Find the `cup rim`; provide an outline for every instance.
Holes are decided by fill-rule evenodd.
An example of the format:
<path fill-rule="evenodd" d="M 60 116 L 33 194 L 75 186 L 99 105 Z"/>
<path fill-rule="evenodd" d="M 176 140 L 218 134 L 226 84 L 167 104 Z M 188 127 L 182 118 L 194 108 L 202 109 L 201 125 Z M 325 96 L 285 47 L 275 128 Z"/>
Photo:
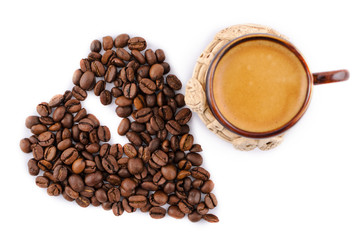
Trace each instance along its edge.
<path fill-rule="evenodd" d="M 206 96 L 208 104 L 214 116 L 218 121 L 221 124 L 227 129 L 235 133 L 244 137 L 251 138 L 261 139 L 262 138 L 267 138 L 279 135 L 286 131 L 296 124 L 304 114 L 308 107 L 310 102 L 313 85 L 313 77 L 306 62 L 304 58 L 300 52 L 292 43 L 282 38 L 272 34 L 264 33 L 255 33 L 251 34 L 247 34 L 236 38 L 232 40 L 223 46 L 217 53 L 213 58 L 210 63 L 206 76 Z M 276 129 L 270 131 L 264 132 L 252 132 L 241 129 L 235 126 L 231 123 L 223 116 L 218 108 L 214 98 L 213 87 L 213 81 L 215 70 L 218 64 L 221 59 L 230 49 L 239 44 L 243 42 L 256 39 L 264 39 L 273 41 L 279 43 L 286 47 L 295 54 L 302 64 L 306 73 L 308 82 L 307 89 L 307 93 L 304 102 L 302 106 L 296 115 L 288 122 L 282 126 Z"/>

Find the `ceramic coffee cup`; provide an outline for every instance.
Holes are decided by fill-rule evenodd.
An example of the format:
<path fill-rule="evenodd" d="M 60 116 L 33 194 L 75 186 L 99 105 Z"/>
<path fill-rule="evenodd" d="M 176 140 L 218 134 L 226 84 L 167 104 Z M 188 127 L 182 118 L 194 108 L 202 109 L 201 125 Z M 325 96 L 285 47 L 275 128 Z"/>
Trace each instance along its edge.
<path fill-rule="evenodd" d="M 257 33 L 241 36 L 227 43 L 214 57 L 209 67 L 206 78 L 206 94 L 208 103 L 215 118 L 226 128 L 235 133 L 245 137 L 258 139 L 271 137 L 282 134 L 296 124 L 306 111 L 309 105 L 314 85 L 344 81 L 350 76 L 347 70 L 341 70 L 315 73 L 311 73 L 303 56 L 291 42 L 271 34 L 261 34 Z"/>

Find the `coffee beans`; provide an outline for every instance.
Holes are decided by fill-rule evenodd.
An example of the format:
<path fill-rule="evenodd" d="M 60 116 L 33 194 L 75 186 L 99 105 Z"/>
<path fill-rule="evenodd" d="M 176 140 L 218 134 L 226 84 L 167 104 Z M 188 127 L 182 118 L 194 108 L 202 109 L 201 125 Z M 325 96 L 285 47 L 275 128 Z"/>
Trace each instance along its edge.
<path fill-rule="evenodd" d="M 183 94 L 174 92 L 182 89 L 182 83 L 174 74 L 168 74 L 170 67 L 162 50 L 147 49 L 147 43 L 143 37 L 131 37 L 127 34 L 122 34 L 113 39 L 110 35 L 91 42 L 89 57 L 81 59 L 79 67 L 74 73 L 72 80 L 74 87 L 63 94 L 57 94 L 48 102 L 43 102 L 36 106 L 37 115 L 26 118 L 25 125 L 33 135 L 20 140 L 20 149 L 25 153 L 32 153 L 32 158 L 27 161 L 29 174 L 36 176 L 36 185 L 46 189 L 50 196 L 62 195 L 66 200 L 76 202 L 80 207 L 99 206 L 106 210 L 111 210 L 115 216 L 120 216 L 125 211 L 129 213 L 136 211 L 148 212 L 151 217 L 157 219 L 165 217 L 166 213 L 173 218 L 183 218 L 186 214 L 191 222 L 196 222 L 202 219 L 208 222 L 218 222 L 218 218 L 208 212 L 217 206 L 217 199 L 212 192 L 214 185 L 207 170 L 201 167 L 203 159 L 200 153 L 202 149 L 200 145 L 195 143 L 188 124 L 192 116 L 190 109 L 186 108 Z M 82 103 L 88 96 L 91 89 L 103 105 L 109 105 L 114 101 L 116 105 L 116 114 L 122 118 L 117 130 L 118 134 L 126 137 L 130 142 L 123 145 L 106 143 L 111 139 L 111 129 L 101 125 L 98 119 L 82 107 Z"/>

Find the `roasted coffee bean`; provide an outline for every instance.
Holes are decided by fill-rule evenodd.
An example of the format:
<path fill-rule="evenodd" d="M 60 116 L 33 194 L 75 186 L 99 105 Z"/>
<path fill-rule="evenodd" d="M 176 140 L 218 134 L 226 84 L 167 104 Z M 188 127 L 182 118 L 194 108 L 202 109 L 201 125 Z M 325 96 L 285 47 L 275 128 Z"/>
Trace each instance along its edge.
<path fill-rule="evenodd" d="M 91 71 L 87 71 L 81 76 L 79 83 L 81 88 L 85 90 L 90 90 L 93 86 L 94 88 L 95 80 L 95 76 L 93 72 Z"/>
<path fill-rule="evenodd" d="M 166 81 L 168 85 L 169 86 L 173 89 L 176 90 L 180 90 L 182 88 L 182 84 L 180 80 L 177 78 L 178 77 L 172 74 L 170 74 L 166 77 Z"/>
<path fill-rule="evenodd" d="M 38 144 L 43 147 L 46 147 L 53 144 L 55 140 L 55 137 L 53 133 L 49 131 L 41 133 L 38 137 Z"/>
<path fill-rule="evenodd" d="M 102 57 L 102 55 L 100 53 L 96 52 L 90 52 L 88 55 L 88 59 L 93 62 L 94 61 L 100 61 Z M 91 70 L 92 68 L 92 63 L 91 65 Z"/>
<path fill-rule="evenodd" d="M 136 211 L 136 208 L 133 208 L 133 207 L 129 205 L 129 202 L 127 198 L 124 198 L 122 201 L 122 206 L 126 212 L 131 213 Z"/>
<path fill-rule="evenodd" d="M 155 51 L 156 59 L 157 57 L 157 62 L 160 63 L 164 62 L 165 58 L 166 58 L 163 50 L 162 49 L 158 49 Z"/>
<path fill-rule="evenodd" d="M 166 213 L 166 209 L 165 209 L 161 207 L 153 207 L 149 209 L 149 213 L 152 218 L 156 219 L 160 219 L 164 217 L 165 217 Z"/>
<path fill-rule="evenodd" d="M 47 171 L 52 169 L 52 167 L 53 167 L 51 162 L 44 160 L 39 160 L 37 164 L 40 169 L 44 171 Z"/>
<path fill-rule="evenodd" d="M 128 118 L 124 118 L 120 123 L 117 130 L 118 134 L 122 136 L 126 134 L 128 131 L 130 127 L 130 120 Z"/>
<path fill-rule="evenodd" d="M 177 171 L 176 167 L 172 164 L 167 164 L 169 165 L 162 166 L 161 171 L 161 172 L 165 179 L 170 181 L 175 179 L 177 175 Z"/>
<path fill-rule="evenodd" d="M 37 125 L 33 125 L 31 128 L 31 132 L 36 135 L 38 135 L 46 131 L 47 131 L 47 127 L 45 125 L 41 124 L 35 124 Z"/>
<path fill-rule="evenodd" d="M 177 107 L 180 108 L 185 106 L 185 104 L 184 95 L 182 94 L 176 94 L 174 98 L 177 104 Z"/>
<path fill-rule="evenodd" d="M 130 196 L 128 199 L 129 205 L 134 208 L 140 208 L 144 207 L 147 203 L 147 198 L 145 196 L 141 195 L 133 195 L 135 196 Z"/>
<path fill-rule="evenodd" d="M 140 63 L 138 64 L 142 64 L 142 65 L 146 63 L 146 59 L 145 58 L 140 51 L 136 50 L 132 50 L 131 53 L 135 59 Z"/>
<path fill-rule="evenodd" d="M 186 214 L 190 214 L 193 210 L 193 206 L 188 202 L 184 199 L 182 199 L 178 204 L 178 206 L 181 211 Z"/>
<path fill-rule="evenodd" d="M 120 117 L 125 118 L 131 115 L 132 111 L 132 107 L 130 106 L 122 107 L 118 106 L 116 109 L 116 114 Z"/>
<path fill-rule="evenodd" d="M 181 180 L 191 175 L 191 172 L 187 170 L 182 170 L 178 172 L 177 177 L 178 180 Z"/>
<path fill-rule="evenodd" d="M 80 101 L 84 101 L 87 97 L 87 92 L 80 87 L 78 86 L 74 86 L 72 90 L 72 94 L 76 99 Z"/>
<path fill-rule="evenodd" d="M 94 93 L 96 96 L 100 96 L 101 92 L 103 92 L 105 89 L 105 84 L 106 84 L 104 80 L 100 80 L 102 81 L 98 81 L 95 85 L 94 89 Z"/>
<path fill-rule="evenodd" d="M 156 138 L 153 138 L 149 144 L 149 149 L 151 153 L 152 153 L 159 148 L 159 147 L 161 143 L 160 139 Z"/>
<path fill-rule="evenodd" d="M 73 115 L 70 113 L 66 113 L 61 121 L 62 126 L 65 128 L 71 128 L 73 124 L 74 120 L 73 122 Z"/>
<path fill-rule="evenodd" d="M 200 190 L 203 192 L 201 193 L 209 193 L 213 190 L 214 186 L 214 184 L 212 180 L 209 180 L 205 181 Z"/>
<path fill-rule="evenodd" d="M 173 117 L 173 113 L 171 108 L 170 107 L 166 105 L 167 106 L 163 106 L 159 108 L 158 112 L 159 116 L 165 120 L 166 121 L 171 120 Z"/>
<path fill-rule="evenodd" d="M 160 79 L 163 75 L 164 73 L 164 69 L 161 64 L 156 64 L 152 65 L 149 71 L 149 75 L 151 79 L 155 81 L 156 79 Z"/>
<path fill-rule="evenodd" d="M 102 38 L 103 42 L 103 49 L 105 50 L 109 50 L 113 48 L 113 38 L 110 36 L 106 36 Z"/>
<path fill-rule="evenodd" d="M 100 52 L 101 50 L 101 42 L 98 40 L 93 40 L 90 46 L 90 50 L 93 52 Z"/>
<path fill-rule="evenodd" d="M 193 211 L 191 212 L 193 213 L 188 214 L 188 219 L 192 222 L 197 222 L 201 220 L 202 219 L 202 215 L 200 214 L 195 210 Z"/>
<path fill-rule="evenodd" d="M 140 37 L 133 37 L 128 40 L 128 48 L 131 50 L 136 50 L 140 51 L 144 50 L 147 46 L 147 44 L 144 38 Z"/>
<path fill-rule="evenodd" d="M 91 71 L 96 75 L 94 76 L 100 77 L 104 76 L 106 71 L 104 66 L 100 61 L 96 60 L 91 63 Z"/>
<path fill-rule="evenodd" d="M 187 200 L 191 205 L 195 205 L 199 203 L 201 199 L 201 194 L 200 190 L 194 188 L 189 191 Z"/>
<path fill-rule="evenodd" d="M 152 180 L 155 184 L 159 185 L 163 185 L 166 181 L 166 179 L 165 179 L 160 171 L 157 172 L 157 173 L 153 175 L 153 179 Z"/>
<path fill-rule="evenodd" d="M 52 111 L 51 108 L 48 103 L 44 102 L 43 102 L 39 104 L 38 104 L 36 109 L 39 115 L 43 117 L 43 116 L 47 116 L 50 115 L 51 111 Z"/>
<path fill-rule="evenodd" d="M 85 132 L 89 132 L 93 130 L 95 128 L 95 124 L 93 120 L 89 118 L 83 118 L 83 119 L 79 121 L 78 127 L 81 131 Z"/>
<path fill-rule="evenodd" d="M 152 159 L 157 165 L 161 166 L 165 166 L 168 162 L 168 155 L 164 152 L 161 150 L 156 150 L 152 155 Z"/>
<path fill-rule="evenodd" d="M 77 150 L 75 148 L 71 147 L 72 148 L 69 148 L 63 151 L 63 152 L 60 157 L 60 158 L 65 164 L 69 165 L 71 164 L 78 158 L 79 154 Z"/>
<path fill-rule="evenodd" d="M 102 188 L 101 188 L 97 190 L 96 189 L 95 195 L 97 199 L 100 203 L 103 203 L 108 201 L 108 199 L 106 191 Z"/>
<path fill-rule="evenodd" d="M 53 120 L 56 122 L 58 122 L 62 120 L 63 119 L 66 112 L 66 108 L 64 106 L 60 106 L 56 108 L 53 113 Z"/>
<path fill-rule="evenodd" d="M 146 129 L 145 124 L 140 123 L 136 122 L 132 122 L 130 126 L 130 129 L 135 132 L 139 133 L 145 131 Z"/>
<path fill-rule="evenodd" d="M 217 202 L 218 203 L 216 198 L 214 194 L 212 193 L 210 193 L 206 195 L 204 200 L 206 205 L 209 209 L 212 209 L 217 206 Z"/>
<path fill-rule="evenodd" d="M 116 66 L 112 65 L 110 65 L 107 70 L 105 76 L 104 80 L 109 83 L 113 82 L 116 79 L 117 75 L 117 70 Z"/>
<path fill-rule="evenodd" d="M 186 155 L 186 159 L 190 161 L 192 164 L 192 165 L 196 166 L 200 166 L 202 164 L 203 160 L 202 156 L 199 154 L 197 153 L 193 153 L 191 152 Z"/>
<path fill-rule="evenodd" d="M 85 186 L 83 180 L 80 175 L 76 174 L 72 174 L 70 177 L 69 175 L 68 182 L 70 186 L 74 191 L 79 192 L 83 191 Z"/>
<path fill-rule="evenodd" d="M 148 65 L 152 66 L 153 64 L 157 63 L 157 58 L 155 52 L 151 49 L 147 49 L 145 52 L 145 57 L 148 64 Z"/>
<path fill-rule="evenodd" d="M 194 140 L 193 136 L 190 134 L 184 134 L 181 138 L 179 144 L 181 152 L 182 151 L 186 151 L 190 150 L 193 144 L 193 140 Z"/>
<path fill-rule="evenodd" d="M 49 196 L 57 196 L 61 194 L 62 192 L 62 188 L 60 184 L 56 183 L 53 183 L 49 185 L 47 189 L 47 192 Z"/>
<path fill-rule="evenodd" d="M 137 96 L 138 90 L 137 85 L 134 83 L 127 83 L 123 85 L 123 93 L 126 98 L 132 99 Z"/>
<path fill-rule="evenodd" d="M 178 162 L 178 165 L 177 165 L 180 170 L 190 170 L 192 166 L 191 162 L 187 160 L 182 160 Z"/>
<path fill-rule="evenodd" d="M 117 87 L 113 87 L 111 90 L 111 95 L 115 98 L 122 96 L 123 93 L 122 90 Z"/>
<path fill-rule="evenodd" d="M 19 143 L 21 150 L 25 153 L 30 153 L 32 151 L 31 147 L 31 143 L 29 139 L 28 138 L 24 138 L 20 141 L 20 145 Z"/>
<path fill-rule="evenodd" d="M 40 170 L 37 164 L 37 161 L 34 159 L 30 159 L 28 162 L 28 171 L 30 175 L 34 176 L 38 175 Z"/>
<path fill-rule="evenodd" d="M 138 174 L 142 172 L 144 168 L 144 165 L 142 159 L 138 158 L 130 158 L 128 161 L 127 167 L 129 172 L 133 175 Z"/>
<path fill-rule="evenodd" d="M 43 176 L 38 176 L 35 181 L 37 186 L 39 186 L 41 188 L 46 188 L 48 187 L 50 182 L 49 179 Z"/>
<path fill-rule="evenodd" d="M 196 152 L 194 153 L 201 152 L 202 152 L 202 148 L 201 145 L 197 144 L 193 144 L 193 145 L 189 151 L 192 152 Z"/>
<path fill-rule="evenodd" d="M 89 206 L 90 204 L 90 200 L 88 198 L 83 196 L 79 196 L 76 200 L 75 198 L 76 203 L 81 207 L 85 207 L 84 208 Z"/>
<path fill-rule="evenodd" d="M 64 105 L 66 109 L 69 113 L 75 113 L 79 111 L 80 111 L 81 107 L 81 102 L 80 104 L 79 100 L 75 99 L 71 99 L 67 101 Z"/>
<path fill-rule="evenodd" d="M 121 48 L 117 48 L 116 53 L 117 57 L 125 61 L 129 61 L 131 58 L 131 56 L 125 49 Z"/>
<path fill-rule="evenodd" d="M 112 174 L 116 173 L 119 169 L 119 167 L 116 160 L 112 155 L 108 155 L 102 159 L 102 165 L 105 170 L 106 171 L 110 174 Z"/>
<path fill-rule="evenodd" d="M 109 128 L 106 126 L 100 126 L 97 131 L 97 135 L 100 141 L 107 142 L 110 140 L 111 136 Z"/>
<path fill-rule="evenodd" d="M 209 172 L 203 168 L 201 167 L 196 167 L 192 169 L 191 168 L 191 173 L 192 177 L 197 178 L 195 179 L 200 179 L 204 181 L 208 180 L 210 176 Z"/>
<path fill-rule="evenodd" d="M 38 116 L 31 116 L 27 117 L 25 122 L 25 126 L 30 129 L 35 125 L 39 124 L 40 123 L 39 118 Z"/>
<path fill-rule="evenodd" d="M 181 127 L 179 123 L 174 120 L 171 120 L 166 123 L 165 127 L 169 133 L 171 133 L 173 135 L 179 135 L 181 132 Z"/>
<path fill-rule="evenodd" d="M 122 107 L 131 106 L 133 102 L 133 100 L 128 98 L 124 96 L 119 96 L 121 97 L 116 98 L 115 102 L 116 104 L 117 105 Z"/>
<path fill-rule="evenodd" d="M 33 156 L 35 160 L 41 160 L 44 156 L 44 149 L 38 144 L 34 144 L 36 145 L 32 146 L 32 150 Z"/>
<path fill-rule="evenodd" d="M 66 167 L 63 165 L 59 165 L 54 169 L 53 176 L 59 181 L 64 181 L 67 177 L 68 172 L 67 167 Z"/>
<path fill-rule="evenodd" d="M 86 58 L 85 59 L 81 59 L 80 62 L 80 68 L 82 71 L 83 72 L 89 71 L 91 69 L 90 65 L 90 61 Z"/>
<path fill-rule="evenodd" d="M 110 91 L 108 90 L 103 90 L 100 94 L 100 100 L 103 105 L 108 105 L 112 103 L 112 95 Z"/>
<path fill-rule="evenodd" d="M 123 148 L 124 153 L 130 158 L 133 158 L 137 156 L 137 150 L 132 144 L 128 143 L 124 145 Z"/>
<path fill-rule="evenodd" d="M 134 104 L 136 110 L 139 110 L 145 107 L 146 105 L 146 103 L 144 97 L 142 95 L 138 94 L 133 100 L 133 104 Z"/>
<path fill-rule="evenodd" d="M 142 140 L 139 135 L 135 132 L 134 131 L 130 131 L 126 133 L 126 136 L 129 141 L 135 145 L 138 146 L 142 145 Z"/>
<path fill-rule="evenodd" d="M 139 83 L 139 87 L 142 92 L 146 94 L 153 94 L 156 90 L 156 84 L 151 80 L 147 78 L 143 78 Z M 151 68 L 152 70 L 152 67 Z"/>
<path fill-rule="evenodd" d="M 112 50 L 106 50 L 102 56 L 101 61 L 102 64 L 107 65 L 110 61 L 111 59 L 115 57 L 115 52 Z"/>
<path fill-rule="evenodd" d="M 64 96 L 61 94 L 56 94 L 58 95 L 54 95 L 50 100 L 48 104 L 49 106 L 49 107 L 53 108 L 58 106 L 63 102 Z"/>
<path fill-rule="evenodd" d="M 186 125 L 184 124 L 188 123 L 192 116 L 192 112 L 188 108 L 184 108 L 182 109 L 178 112 L 177 112 L 175 116 L 175 120 L 181 125 Z"/>
<path fill-rule="evenodd" d="M 122 206 L 122 203 L 120 202 L 115 202 L 117 203 L 113 203 L 112 207 L 112 211 L 115 216 L 119 216 L 123 214 L 124 210 Z"/>
<path fill-rule="evenodd" d="M 185 215 L 179 208 L 178 206 L 173 205 L 169 207 L 167 212 L 169 216 L 174 217 L 172 218 L 180 219 L 184 217 Z"/>
<path fill-rule="evenodd" d="M 135 121 L 140 123 L 144 123 L 149 121 L 153 114 L 152 110 L 150 109 L 152 108 L 144 108 L 140 109 L 140 110 L 136 112 L 135 117 Z"/>
<path fill-rule="evenodd" d="M 85 186 L 84 190 L 81 192 L 80 191 L 80 195 L 85 197 L 90 198 L 93 196 L 94 196 L 95 190 L 93 187 Z"/>
<path fill-rule="evenodd" d="M 154 131 L 159 131 L 164 129 L 165 127 L 164 121 L 163 120 L 160 116 L 156 115 L 156 116 L 151 117 L 150 122 L 151 126 Z"/>
<path fill-rule="evenodd" d="M 128 41 L 130 38 L 128 34 L 121 34 L 117 36 L 114 40 L 114 46 L 117 48 L 122 48 L 126 46 L 127 46 L 128 42 Z"/>
<path fill-rule="evenodd" d="M 201 217 L 208 222 L 213 223 L 219 222 L 219 220 L 217 216 L 213 214 L 206 214 Z"/>
<path fill-rule="evenodd" d="M 73 119 L 74 122 L 79 122 L 79 121 L 87 116 L 87 112 L 86 109 L 82 108 L 81 110 L 77 112 L 77 113 Z"/>
<path fill-rule="evenodd" d="M 110 188 L 107 192 L 108 201 L 112 203 L 119 202 L 121 199 L 120 191 L 119 188 L 111 187 L 113 188 Z"/>
<path fill-rule="evenodd" d="M 78 158 L 78 159 L 74 161 L 72 165 L 72 169 L 73 173 L 78 174 L 82 172 L 83 172 L 83 169 L 84 171 L 86 165 L 84 160 L 82 158 Z"/>

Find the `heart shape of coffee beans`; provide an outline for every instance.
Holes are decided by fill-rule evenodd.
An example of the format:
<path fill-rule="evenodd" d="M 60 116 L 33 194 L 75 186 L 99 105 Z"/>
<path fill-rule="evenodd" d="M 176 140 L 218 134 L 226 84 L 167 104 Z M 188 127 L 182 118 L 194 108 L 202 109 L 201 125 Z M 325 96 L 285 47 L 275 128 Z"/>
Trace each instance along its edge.
<path fill-rule="evenodd" d="M 196 222 L 203 219 L 209 222 L 218 222 L 218 217 L 207 212 L 218 204 L 212 191 L 214 186 L 208 171 L 201 167 L 204 158 L 198 153 L 202 151 L 201 145 L 195 143 L 187 125 L 193 113 L 185 105 L 183 94 L 174 92 L 181 89 L 182 83 L 175 75 L 169 74 L 170 66 L 165 60 L 165 54 L 160 48 L 155 51 L 149 49 L 145 50 L 148 45 L 143 37 L 130 38 L 128 34 L 121 34 L 114 39 L 109 36 L 103 37 L 103 41 L 95 40 L 91 43 L 89 56 L 80 61 L 80 69 L 76 70 L 73 76 L 74 87 L 63 94 L 56 95 L 48 102 L 42 102 L 35 108 L 40 116 L 29 116 L 25 123 L 33 135 L 20 141 L 20 147 L 24 153 L 32 153 L 33 157 L 28 162 L 29 174 L 36 176 L 36 185 L 42 188 L 47 188 L 47 193 L 51 196 L 62 195 L 67 201 L 75 201 L 80 207 L 101 206 L 106 210 L 112 210 L 115 216 L 121 216 L 124 211 L 130 213 L 139 209 L 156 219 L 163 218 L 166 214 L 177 219 L 182 218 L 187 214 L 190 221 Z M 87 91 L 94 91 L 103 105 L 111 104 L 114 98 L 117 106 L 116 113 L 122 119 L 118 128 L 118 134 L 125 136 L 130 142 L 124 145 L 107 143 L 111 137 L 109 127 L 100 125 L 99 119 L 82 107 L 81 102 L 87 98 Z M 110 91 L 106 89 L 106 83 L 114 83 Z"/>

